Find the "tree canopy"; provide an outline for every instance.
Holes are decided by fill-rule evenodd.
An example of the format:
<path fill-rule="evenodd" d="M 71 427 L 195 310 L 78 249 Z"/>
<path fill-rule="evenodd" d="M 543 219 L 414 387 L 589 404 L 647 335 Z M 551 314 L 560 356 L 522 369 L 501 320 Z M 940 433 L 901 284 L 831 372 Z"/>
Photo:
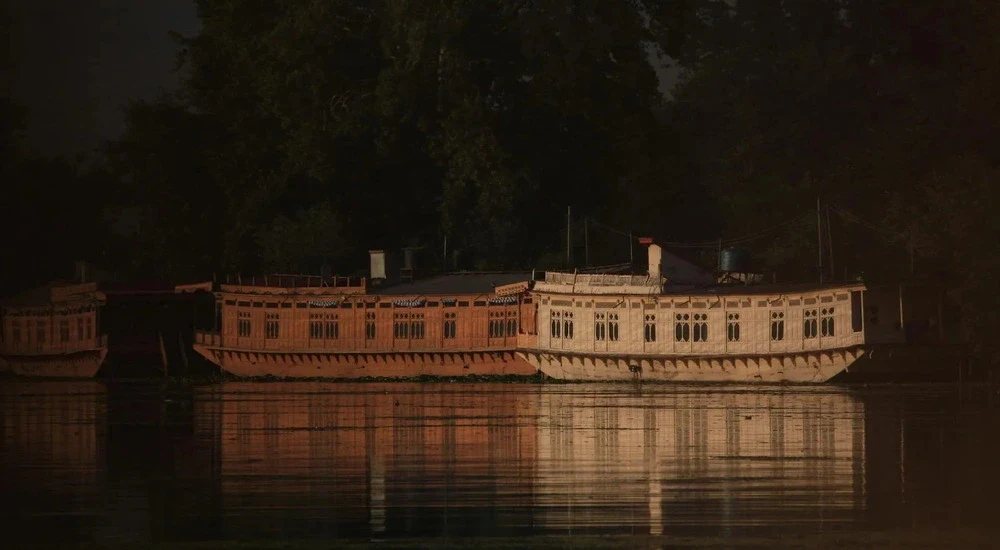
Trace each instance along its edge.
<path fill-rule="evenodd" d="M 988 279 L 995 266 L 997 142 L 1000 107 L 1000 15 L 990 0 L 805 0 L 791 3 L 729 0 L 629 0 L 625 1 L 321 0 L 281 1 L 197 0 L 202 29 L 197 36 L 179 37 L 181 89 L 127 108 L 127 130 L 95 165 L 17 160 L 7 163 L 9 181 L 59 181 L 62 205 L 23 222 L 26 229 L 58 217 L 89 228 L 63 244 L 65 256 L 99 255 L 119 268 L 162 278 L 183 278 L 214 271 L 278 270 L 317 273 L 324 265 L 344 274 L 363 269 L 366 249 L 424 245 L 433 265 L 442 265 L 441 242 L 461 252 L 458 268 L 565 267 L 566 207 L 597 221 L 588 237 L 591 264 L 627 259 L 628 237 L 600 230 L 605 225 L 670 242 L 761 235 L 746 242 L 764 268 L 790 280 L 817 277 L 815 218 L 799 221 L 820 199 L 831 207 L 835 277 L 862 271 L 869 277 L 899 278 L 919 272 L 945 275 L 969 312 L 997 309 Z M 678 83 L 664 96 L 655 66 L 664 58 L 681 70 Z M 26 194 L 23 201 L 6 203 L 13 212 L 45 203 L 45 198 Z M 574 225 L 573 241 L 582 244 L 581 224 Z"/>

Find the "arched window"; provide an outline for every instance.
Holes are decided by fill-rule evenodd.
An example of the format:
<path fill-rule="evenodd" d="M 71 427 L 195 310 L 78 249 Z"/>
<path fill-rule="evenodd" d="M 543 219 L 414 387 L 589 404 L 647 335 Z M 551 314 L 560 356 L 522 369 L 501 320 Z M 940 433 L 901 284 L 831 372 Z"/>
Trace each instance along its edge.
<path fill-rule="evenodd" d="M 708 333 L 707 314 L 694 314 L 694 335 L 693 340 L 696 342 L 703 342 L 708 340 Z"/>
<path fill-rule="evenodd" d="M 443 327 L 444 339 L 455 339 L 457 330 L 455 318 L 456 314 L 454 313 L 445 313 L 445 318 Z"/>
<path fill-rule="evenodd" d="M 740 339 L 740 317 L 738 313 L 729 313 L 727 317 L 727 340 L 730 342 L 738 342 Z"/>
<path fill-rule="evenodd" d="M 835 335 L 834 318 L 834 308 L 832 307 L 822 309 L 820 326 L 821 330 L 821 336 L 827 337 Z"/>
<path fill-rule="evenodd" d="M 686 342 L 690 340 L 690 332 L 691 330 L 689 313 L 679 314 L 679 313 L 675 315 L 675 341 L 682 342 Z"/>
<path fill-rule="evenodd" d="M 784 312 L 777 312 L 771 311 L 771 341 L 782 341 L 784 338 Z"/>
<path fill-rule="evenodd" d="M 817 319 L 818 315 L 817 310 L 813 309 L 804 311 L 803 334 L 805 339 L 811 339 L 816 337 L 818 333 L 817 325 L 818 323 Z"/>
<path fill-rule="evenodd" d="M 279 338 L 279 331 L 280 327 L 279 322 L 279 313 L 267 313 L 265 317 L 266 321 L 265 327 L 266 339 L 275 339 Z"/>
<path fill-rule="evenodd" d="M 365 338 L 368 340 L 374 340 L 376 337 L 376 333 L 375 312 L 366 312 Z"/>

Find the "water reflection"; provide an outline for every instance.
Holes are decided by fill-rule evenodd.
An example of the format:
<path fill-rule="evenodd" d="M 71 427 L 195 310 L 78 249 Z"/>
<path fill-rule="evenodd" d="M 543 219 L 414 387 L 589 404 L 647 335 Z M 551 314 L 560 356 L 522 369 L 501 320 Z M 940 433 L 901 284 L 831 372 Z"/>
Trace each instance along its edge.
<path fill-rule="evenodd" d="M 667 387 L 656 387 L 630 395 L 608 392 L 579 393 L 543 392 L 540 397 L 539 446 L 536 506 L 540 508 L 540 523 L 548 528 L 573 532 L 615 532 L 700 534 L 706 532 L 730 534 L 771 525 L 844 522 L 854 520 L 856 511 L 864 508 L 864 404 L 846 391 L 802 391 L 798 393 L 725 388 L 706 393 Z"/>
<path fill-rule="evenodd" d="M 90 538 L 98 512 L 104 475 L 106 435 L 106 388 L 98 382 L 61 382 L 45 381 L 26 384 L 0 384 L 0 478 L 3 488 L 2 506 L 5 520 L 11 520 L 17 532 L 24 533 L 37 540 L 45 540 L 55 531 L 71 533 L 74 538 Z"/>
<path fill-rule="evenodd" d="M 263 536 L 309 533 L 356 536 L 394 532 L 465 535 L 499 533 L 529 526 L 536 438 L 534 424 L 538 388 L 523 386 L 498 387 L 482 385 L 354 384 L 245 384 L 229 384 L 202 397 L 221 402 L 221 494 L 225 503 L 224 523 L 238 533 L 251 531 Z"/>
<path fill-rule="evenodd" d="M 960 398 L 952 388 L 884 389 L 591 385 L 248 383 L 176 388 L 104 385 L 99 382 L 5 382 L 1 383 L 3 506 L 18 541 L 54 535 L 58 527 L 70 539 L 120 542 L 145 540 L 360 537 L 585 534 L 779 536 L 796 533 L 917 527 L 994 529 L 992 497 L 1000 487 L 996 471 L 998 415 L 991 400 Z"/>

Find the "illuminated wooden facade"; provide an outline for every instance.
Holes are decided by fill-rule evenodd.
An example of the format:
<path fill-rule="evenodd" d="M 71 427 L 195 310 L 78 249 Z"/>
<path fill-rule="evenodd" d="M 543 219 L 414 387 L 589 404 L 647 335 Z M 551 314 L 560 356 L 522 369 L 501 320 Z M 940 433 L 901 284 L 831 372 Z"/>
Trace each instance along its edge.
<path fill-rule="evenodd" d="M 97 373 L 107 354 L 107 339 L 99 331 L 99 311 L 107 297 L 98 289 L 97 282 L 71 285 L 51 285 L 2 307 L 2 338 L 0 342 L 0 365 L 17 375 L 49 377 L 93 377 Z"/>
<path fill-rule="evenodd" d="M 534 333 L 534 303 L 526 293 L 527 281 L 498 286 L 489 292 L 450 292 L 446 283 L 432 293 L 416 294 L 390 289 L 370 293 L 366 279 L 273 276 L 222 284 L 216 294 L 220 330 L 198 332 L 194 349 L 229 373 L 243 376 L 315 377 L 332 378 L 490 375 L 531 375 L 536 370 L 516 355 L 519 334 Z"/>
<path fill-rule="evenodd" d="M 535 283 L 533 293 L 539 304 L 539 327 L 536 347 L 521 350 L 526 359 L 552 378 L 606 380 L 638 378 L 683 381 L 762 381 L 821 382 L 831 379 L 864 354 L 865 337 L 861 309 L 865 287 L 862 283 L 811 287 L 779 286 L 751 286 L 719 287 L 708 290 L 679 289 L 631 276 L 581 275 L 548 272 L 546 280 Z"/>
<path fill-rule="evenodd" d="M 904 305 L 901 286 L 870 288 L 862 282 L 819 284 L 732 284 L 726 285 L 678 284 L 661 275 L 659 247 L 649 241 L 649 270 L 647 275 L 548 273 L 531 288 L 538 305 L 538 330 L 533 344 L 526 342 L 518 353 L 548 377 L 575 380 L 622 380 L 639 378 L 652 380 L 714 382 L 825 382 L 841 374 L 876 347 L 909 344 L 905 326 L 920 323 L 925 335 L 936 322 L 927 306 L 909 312 Z"/>
<path fill-rule="evenodd" d="M 336 378 L 537 374 L 568 380 L 621 380 L 636 379 L 708 382 L 825 382 L 845 372 L 875 346 L 907 344 L 902 296 L 888 288 L 872 289 L 861 282 L 826 284 L 715 284 L 687 269 L 685 283 L 661 276 L 662 251 L 649 241 L 650 268 L 647 275 L 599 273 L 547 273 L 538 281 L 533 274 L 450 274 L 412 283 L 371 288 L 365 279 L 278 276 L 231 281 L 216 291 L 218 330 L 196 334 L 196 351 L 228 372 L 242 376 L 313 377 Z M 381 259 L 373 264 L 373 273 L 384 273 Z"/>
<path fill-rule="evenodd" d="M 5 371 L 24 376 L 47 377 L 88 378 L 97 375 L 104 364 L 111 364 L 117 376 L 152 376 L 169 373 L 166 367 L 172 357 L 178 372 L 187 365 L 193 339 L 193 326 L 198 308 L 207 309 L 201 316 L 211 316 L 211 295 L 176 292 L 172 286 L 160 283 L 130 283 L 102 281 L 78 283 L 55 283 L 23 293 L 5 303 L 0 311 L 0 363 Z"/>

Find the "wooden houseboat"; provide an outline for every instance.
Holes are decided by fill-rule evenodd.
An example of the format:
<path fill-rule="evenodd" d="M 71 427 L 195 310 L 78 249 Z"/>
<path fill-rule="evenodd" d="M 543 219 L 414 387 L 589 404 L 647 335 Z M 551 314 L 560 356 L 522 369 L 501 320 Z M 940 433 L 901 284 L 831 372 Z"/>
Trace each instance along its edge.
<path fill-rule="evenodd" d="M 875 347 L 905 342 L 901 295 L 893 288 L 872 289 L 861 282 L 830 284 L 711 284 L 709 276 L 695 280 L 675 280 L 661 272 L 663 253 L 659 246 L 647 240 L 650 271 L 645 275 L 546 273 L 543 280 L 533 282 L 531 293 L 538 307 L 538 334 L 522 340 L 518 354 L 549 377 L 567 380 L 623 380 L 637 378 L 650 380 L 716 382 L 826 382 L 843 373 Z M 876 317 L 866 321 L 865 312 Z M 885 322 L 876 322 L 879 314 Z"/>
<path fill-rule="evenodd" d="M 537 370 L 515 352 L 519 334 L 534 333 L 534 306 L 527 292 L 531 273 L 461 273 L 393 283 L 382 251 L 372 251 L 372 278 L 291 276 L 243 277 L 228 280 L 216 289 L 217 329 L 196 332 L 195 350 L 227 372 L 242 377 L 268 376 L 300 378 L 346 378 L 491 375 L 532 375 Z"/>
<path fill-rule="evenodd" d="M 53 284 L 24 293 L 5 304 L 2 309 L 2 337 L 0 341 L 0 363 L 6 371 L 25 376 L 90 378 L 96 375 L 108 352 L 107 338 L 99 332 L 99 312 L 106 300 L 106 295 L 98 289 L 97 283 Z"/>
<path fill-rule="evenodd" d="M 179 371 L 189 365 L 194 324 L 200 309 L 202 317 L 210 317 L 213 299 L 210 293 L 195 294 L 175 291 L 174 286 L 156 282 L 84 281 L 53 283 L 23 293 L 5 302 L 0 310 L 0 367 L 3 371 L 25 376 L 81 378 L 94 377 L 105 364 L 117 376 L 158 376 L 167 372 L 166 367 L 173 361 Z"/>
<path fill-rule="evenodd" d="M 413 280 L 409 267 L 394 272 L 382 251 L 372 251 L 370 278 L 275 276 L 231 279 L 220 285 L 205 284 L 216 294 L 216 326 L 195 334 L 195 351 L 233 375 L 254 376 L 338 378 L 541 374 L 563 380 L 649 380 L 719 382 L 824 382 L 849 371 L 852 365 L 878 347 L 906 343 L 901 294 L 896 287 L 873 288 L 861 282 L 826 284 L 762 284 L 747 273 L 712 274 L 663 251 L 648 239 L 649 272 L 642 275 L 613 273 L 546 273 L 537 281 L 533 273 L 458 273 Z"/>

